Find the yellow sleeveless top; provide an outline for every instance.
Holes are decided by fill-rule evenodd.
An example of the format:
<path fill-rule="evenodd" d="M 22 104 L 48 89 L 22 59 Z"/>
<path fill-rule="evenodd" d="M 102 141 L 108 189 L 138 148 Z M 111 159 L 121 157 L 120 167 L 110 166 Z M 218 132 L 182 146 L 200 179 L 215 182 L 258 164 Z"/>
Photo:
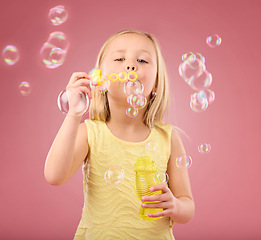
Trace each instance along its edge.
<path fill-rule="evenodd" d="M 174 239 L 172 231 L 172 225 L 169 217 L 164 217 L 160 219 L 151 221 L 142 220 L 139 214 L 141 203 L 136 194 L 135 189 L 135 176 L 134 167 L 137 157 L 144 156 L 150 156 L 155 163 L 158 171 L 165 172 L 167 168 L 168 161 L 170 156 L 170 147 L 172 126 L 163 124 L 159 126 L 162 128 L 153 127 L 147 139 L 141 142 L 127 142 L 118 138 L 110 131 L 105 122 L 94 120 L 84 120 L 87 126 L 89 150 L 88 157 L 82 168 L 83 172 L 84 205 L 80 222 L 75 235 L 74 240 L 118 240 L 116 239 L 125 240 L 133 239 L 146 240 L 148 239 L 153 240 Z M 123 180 L 118 184 L 108 184 L 105 180 L 104 176 L 106 171 L 114 167 L 119 167 L 123 169 Z M 156 142 L 158 145 L 156 151 L 148 151 L 145 145 L 149 142 Z"/>

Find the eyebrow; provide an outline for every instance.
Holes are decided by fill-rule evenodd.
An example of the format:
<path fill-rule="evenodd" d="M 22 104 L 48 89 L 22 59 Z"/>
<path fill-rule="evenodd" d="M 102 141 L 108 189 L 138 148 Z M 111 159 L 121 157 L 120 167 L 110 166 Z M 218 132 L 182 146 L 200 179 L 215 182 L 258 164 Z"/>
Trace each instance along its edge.
<path fill-rule="evenodd" d="M 121 52 L 119 53 L 123 52 L 126 52 L 126 50 L 122 49 L 118 49 L 120 50 L 117 50 L 111 53 L 116 53 Z M 143 49 L 138 52 L 144 52 L 150 55 L 151 55 L 150 52 L 144 49 Z"/>

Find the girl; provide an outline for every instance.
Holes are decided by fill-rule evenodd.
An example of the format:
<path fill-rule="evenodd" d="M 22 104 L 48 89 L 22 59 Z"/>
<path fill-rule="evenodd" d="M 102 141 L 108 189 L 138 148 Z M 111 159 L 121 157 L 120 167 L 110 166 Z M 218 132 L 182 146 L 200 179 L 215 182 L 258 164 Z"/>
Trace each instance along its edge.
<path fill-rule="evenodd" d="M 79 91 L 86 93 L 91 100 L 89 118 L 84 123 L 80 123 L 82 117 L 73 106 L 73 97 L 69 98 L 70 108 L 48 154 L 45 165 L 45 178 L 51 185 L 61 185 L 68 181 L 83 163 L 84 206 L 82 213 L 82 217 L 75 235 L 75 240 L 92 239 L 114 239 L 174 239 L 172 231 L 172 222 L 187 223 L 194 216 L 194 204 L 188 174 L 186 168 L 177 168 L 176 163 L 176 158 L 186 154 L 183 145 L 175 130 L 169 125 L 163 123 L 163 116 L 169 102 L 168 84 L 164 61 L 156 40 L 152 35 L 135 30 L 126 30 L 118 33 L 107 40 L 101 49 L 97 59 L 96 68 L 107 74 L 135 71 L 139 79 L 144 85 L 143 95 L 148 99 L 147 107 L 141 109 L 136 117 L 132 118 L 126 115 L 126 110 L 129 106 L 124 91 L 124 84 L 120 81 L 112 81 L 105 95 L 90 89 L 90 75 L 84 72 L 73 73 L 66 88 L 72 92 L 72 96 L 76 96 Z M 168 185 L 160 184 L 150 188 L 152 192 L 161 190 L 162 194 L 141 197 L 142 204 L 136 195 L 134 181 L 135 177 L 134 166 L 137 158 L 144 155 L 144 150 L 147 143 L 152 141 L 157 142 L 159 147 L 153 153 L 152 158 L 158 169 L 167 173 L 169 177 Z M 124 171 L 124 178 L 119 185 L 113 186 L 105 182 L 104 177 L 105 172 L 113 166 L 120 166 Z M 141 204 L 143 208 L 162 208 L 160 212 L 149 214 L 151 218 L 162 218 L 151 221 L 146 221 L 140 218 L 139 211 Z"/>

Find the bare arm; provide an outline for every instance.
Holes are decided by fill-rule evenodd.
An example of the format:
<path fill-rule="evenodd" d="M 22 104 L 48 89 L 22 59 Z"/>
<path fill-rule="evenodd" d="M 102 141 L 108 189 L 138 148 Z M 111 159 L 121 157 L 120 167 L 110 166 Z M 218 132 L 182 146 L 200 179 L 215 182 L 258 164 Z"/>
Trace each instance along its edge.
<path fill-rule="evenodd" d="M 76 118 L 72 116 L 67 115 L 54 141 L 48 154 L 46 159 L 44 172 L 47 182 L 53 185 L 61 185 L 68 181 L 82 164 L 88 153 L 87 131 L 85 123 L 81 124 L 80 123 L 81 118 Z"/>
<path fill-rule="evenodd" d="M 50 149 L 45 162 L 44 174 L 47 181 L 48 182 L 53 185 L 61 185 L 68 181 L 78 169 L 85 159 L 88 153 L 88 146 L 87 131 L 85 123 L 80 124 L 81 119 L 83 113 L 78 114 L 77 109 L 77 105 L 81 98 L 80 93 L 84 92 L 86 94 L 91 98 L 91 93 L 89 87 L 89 74 L 82 72 L 73 73 L 68 84 L 66 89 L 70 93 L 69 98 L 69 112 L 65 118 L 63 123 L 58 132 Z"/>
<path fill-rule="evenodd" d="M 152 192 L 161 190 L 163 194 L 158 194 L 149 196 L 145 196 L 141 198 L 142 201 L 146 201 L 157 202 L 155 203 L 142 203 L 142 207 L 153 208 L 162 208 L 162 211 L 156 213 L 152 213 L 147 216 L 152 217 L 161 217 L 166 216 L 170 217 L 174 222 L 181 223 L 186 223 L 191 220 L 194 215 L 195 208 L 189 181 L 188 172 L 186 168 L 181 168 L 176 165 L 176 158 L 185 155 L 185 151 L 182 143 L 180 139 L 175 131 L 173 130 L 171 140 L 171 155 L 168 163 L 167 170 L 169 177 L 168 187 L 166 184 L 162 184 L 151 187 L 150 191 Z"/>
<path fill-rule="evenodd" d="M 176 159 L 181 156 L 185 156 L 185 151 L 182 143 L 177 133 L 173 130 L 171 140 L 171 154 L 170 159 L 168 165 L 167 172 L 169 176 L 169 188 L 176 199 L 177 199 L 176 204 L 176 211 L 172 212 L 175 213 L 171 216 L 174 222 L 181 223 L 185 223 L 192 219 L 194 215 L 195 209 L 194 202 L 191 190 L 189 178 L 188 171 L 186 167 L 181 168 L 176 165 Z"/>

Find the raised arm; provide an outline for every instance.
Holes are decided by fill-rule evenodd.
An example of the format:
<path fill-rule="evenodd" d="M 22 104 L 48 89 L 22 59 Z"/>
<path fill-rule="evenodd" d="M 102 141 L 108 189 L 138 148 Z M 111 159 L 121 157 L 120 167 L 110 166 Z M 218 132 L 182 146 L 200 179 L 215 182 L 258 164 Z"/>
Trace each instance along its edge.
<path fill-rule="evenodd" d="M 78 114 L 76 110 L 77 108 L 76 104 L 75 104 L 80 97 L 79 93 L 84 92 L 91 98 L 89 87 L 89 75 L 86 73 L 80 72 L 82 73 L 74 73 L 72 76 L 66 89 L 70 91 L 69 100 L 69 104 L 70 108 L 69 112 L 65 118 L 63 123 L 58 132 L 51 147 L 47 156 L 45 164 L 44 173 L 47 182 L 53 185 L 61 185 L 68 181 L 78 169 L 85 159 L 88 153 L 88 146 L 87 131 L 85 123 L 80 124 L 82 116 Z"/>

